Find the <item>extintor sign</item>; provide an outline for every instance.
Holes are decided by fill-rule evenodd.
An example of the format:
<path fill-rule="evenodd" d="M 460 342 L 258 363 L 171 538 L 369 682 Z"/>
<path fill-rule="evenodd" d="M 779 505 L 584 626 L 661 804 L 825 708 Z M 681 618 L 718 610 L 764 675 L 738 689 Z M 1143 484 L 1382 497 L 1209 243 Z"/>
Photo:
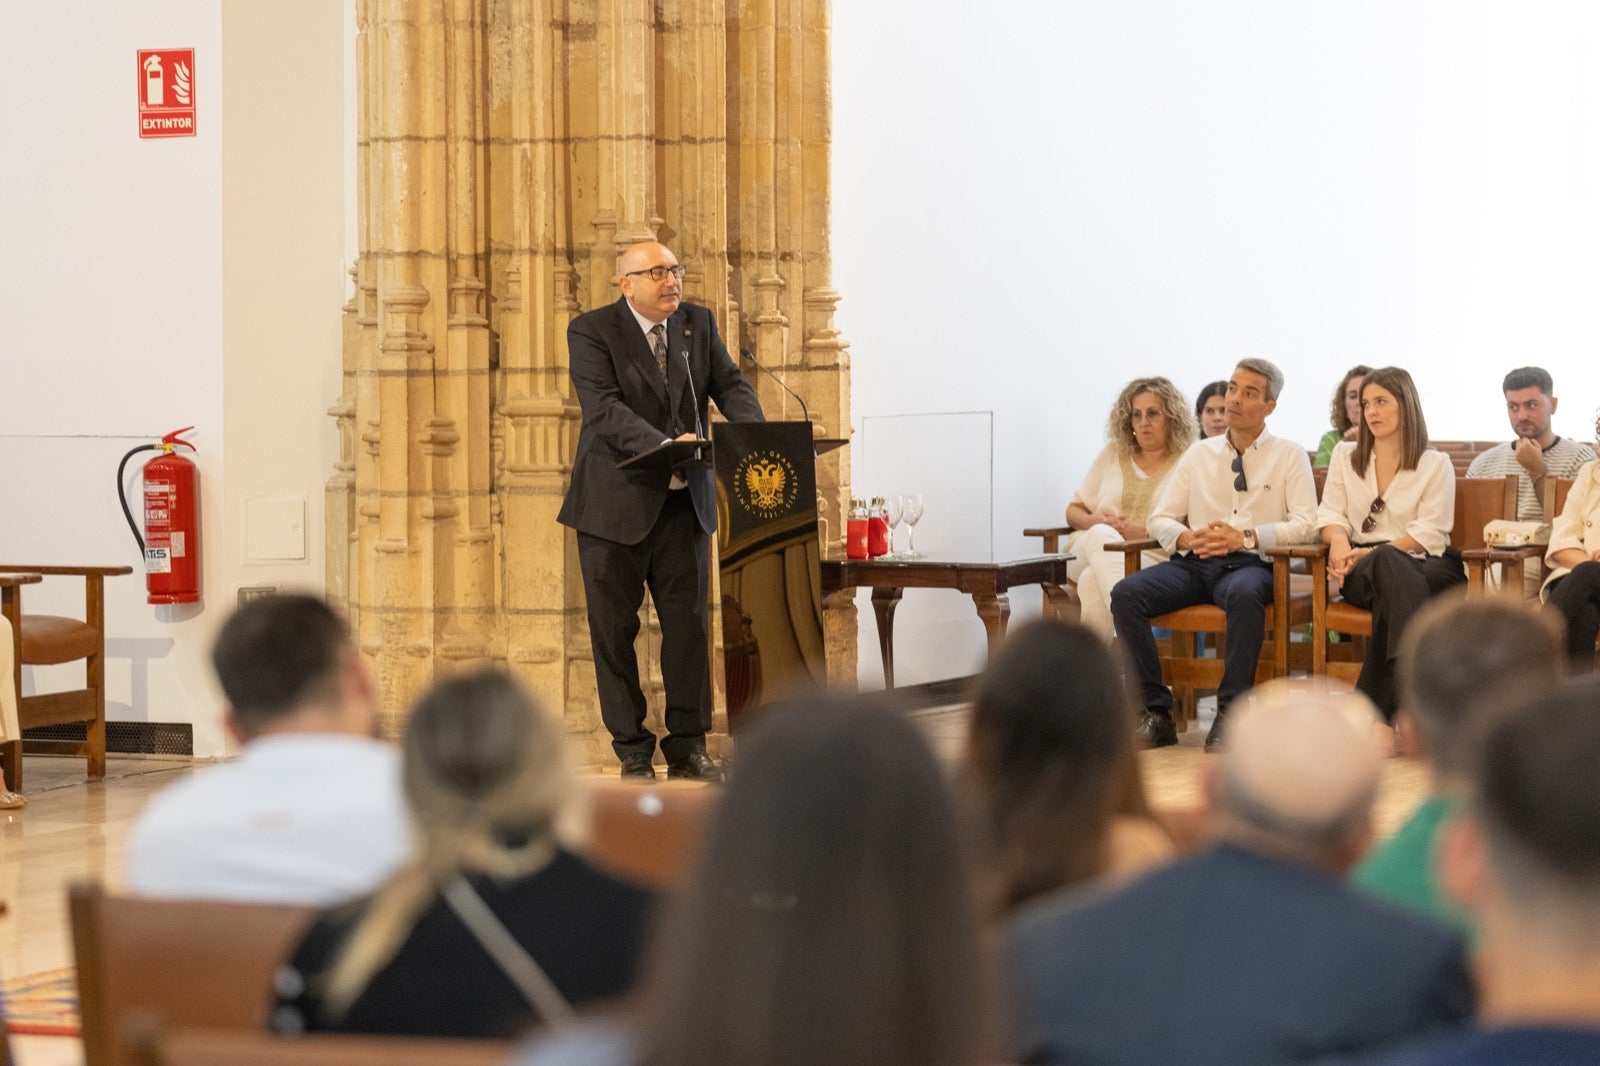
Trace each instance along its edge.
<path fill-rule="evenodd" d="M 196 111 L 194 77 L 194 49 L 139 50 L 137 54 L 138 66 L 138 104 L 139 134 L 142 139 L 196 136 Z"/>

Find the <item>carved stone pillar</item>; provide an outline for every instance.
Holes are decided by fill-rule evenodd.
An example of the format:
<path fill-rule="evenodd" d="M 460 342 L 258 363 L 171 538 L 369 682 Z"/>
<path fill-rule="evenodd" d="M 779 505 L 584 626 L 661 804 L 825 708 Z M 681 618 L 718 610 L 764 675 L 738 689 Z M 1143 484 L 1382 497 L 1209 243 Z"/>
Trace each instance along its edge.
<path fill-rule="evenodd" d="M 347 608 L 375 670 L 391 727 L 438 670 L 492 663 L 507 665 L 545 698 L 592 761 L 609 761 L 609 741 L 600 723 L 574 537 L 554 520 L 567 483 L 581 416 L 567 379 L 565 331 L 573 315 L 616 299 L 616 255 L 634 240 L 657 238 L 672 246 L 686 267 L 687 296 L 712 308 L 732 352 L 743 339 L 808 402 L 824 436 L 849 433 L 847 347 L 834 328 L 828 233 L 828 33 L 827 0 L 357 0 L 359 247 L 352 297 L 345 307 L 341 394 L 329 412 L 340 428 L 340 456 L 328 484 L 329 594 Z M 818 473 L 826 520 L 837 540 L 849 464 L 836 455 Z M 845 677 L 854 672 L 853 613 L 829 608 L 829 648 Z M 757 387 L 771 417 L 800 417 L 788 396 L 764 378 Z"/>

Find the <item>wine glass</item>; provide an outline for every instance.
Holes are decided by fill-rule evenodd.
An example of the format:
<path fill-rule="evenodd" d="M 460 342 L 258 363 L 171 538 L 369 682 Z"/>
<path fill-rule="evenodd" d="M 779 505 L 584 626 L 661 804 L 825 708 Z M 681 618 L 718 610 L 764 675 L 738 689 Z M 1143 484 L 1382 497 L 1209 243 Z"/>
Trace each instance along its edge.
<path fill-rule="evenodd" d="M 884 498 L 884 514 L 889 526 L 889 550 L 885 558 L 897 558 L 898 554 L 895 550 L 895 542 L 897 530 L 904 520 L 904 510 L 903 497 L 895 494 Z"/>
<path fill-rule="evenodd" d="M 924 496 L 919 493 L 900 496 L 903 518 L 910 528 L 908 539 L 908 549 L 902 558 L 919 558 L 923 555 L 915 549 L 914 539 L 915 527 L 923 515 L 924 511 Z"/>

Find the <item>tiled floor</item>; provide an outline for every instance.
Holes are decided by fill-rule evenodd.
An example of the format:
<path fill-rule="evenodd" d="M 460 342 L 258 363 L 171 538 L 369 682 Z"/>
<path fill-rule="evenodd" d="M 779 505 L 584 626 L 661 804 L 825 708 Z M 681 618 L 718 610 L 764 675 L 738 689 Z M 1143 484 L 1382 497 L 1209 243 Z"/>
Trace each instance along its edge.
<path fill-rule="evenodd" d="M 85 782 L 80 760 L 30 758 L 25 765 L 30 806 L 22 812 L 0 812 L 0 897 L 10 908 L 0 919 L 0 974 L 22 975 L 72 964 L 65 908 L 65 887 L 82 878 L 96 878 L 115 888 L 121 885 L 124 841 L 138 813 L 152 794 L 167 784 L 207 769 L 189 762 L 135 757 L 111 758 L 104 782 Z M 1183 733 L 1178 746 L 1143 755 L 1147 786 L 1158 807 L 1192 807 L 1199 803 L 1204 727 Z M 1428 784 L 1424 770 L 1408 762 L 1393 759 L 1388 765 L 1379 808 L 1380 831 L 1390 833 L 1419 801 Z M 967 713 L 963 705 L 910 711 L 942 756 L 954 761 L 964 741 Z M 82 1062 L 81 1046 L 75 1039 L 20 1037 L 14 1040 L 20 1066 L 76 1066 Z"/>

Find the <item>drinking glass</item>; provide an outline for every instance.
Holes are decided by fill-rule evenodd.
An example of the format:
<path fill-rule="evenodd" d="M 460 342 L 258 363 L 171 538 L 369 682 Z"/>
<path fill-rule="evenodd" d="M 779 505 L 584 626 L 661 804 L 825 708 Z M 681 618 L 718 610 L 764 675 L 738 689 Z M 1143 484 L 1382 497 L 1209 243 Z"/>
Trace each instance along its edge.
<path fill-rule="evenodd" d="M 898 495 L 891 495 L 884 498 L 884 514 L 889 526 L 889 550 L 885 558 L 893 559 L 898 557 L 895 547 L 896 532 L 904 520 L 904 510 L 903 497 Z"/>
<path fill-rule="evenodd" d="M 905 495 L 901 497 L 902 512 L 904 519 L 910 528 L 908 538 L 908 550 L 901 558 L 921 558 L 923 553 L 918 552 L 915 548 L 914 539 L 915 528 L 924 513 L 924 498 L 921 493 Z"/>

